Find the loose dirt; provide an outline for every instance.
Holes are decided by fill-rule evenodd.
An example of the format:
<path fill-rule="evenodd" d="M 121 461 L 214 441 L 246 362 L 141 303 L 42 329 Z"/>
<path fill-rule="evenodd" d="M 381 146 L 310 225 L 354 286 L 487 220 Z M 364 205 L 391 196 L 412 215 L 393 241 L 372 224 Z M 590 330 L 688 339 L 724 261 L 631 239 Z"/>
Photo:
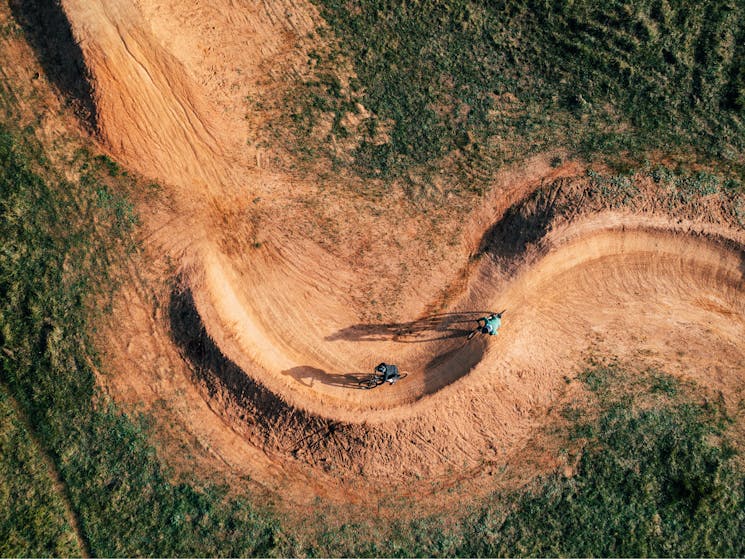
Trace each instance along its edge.
<path fill-rule="evenodd" d="M 590 347 L 627 359 L 639 355 L 721 393 L 733 405 L 742 400 L 745 383 L 745 260 L 743 231 L 694 219 L 674 221 L 664 214 L 600 210 L 560 222 L 549 222 L 507 259 L 500 247 L 508 240 L 489 234 L 509 210 L 546 184 L 582 175 L 582 167 L 572 162 L 553 169 L 546 154 L 495 174 L 489 193 L 448 223 L 446 210 L 421 214 L 396 187 L 379 203 L 344 192 L 345 184 L 323 185 L 272 166 L 255 134 L 270 114 L 248 114 L 248 98 L 277 98 L 292 75 L 303 71 L 309 34 L 322 22 L 309 4 L 287 0 L 246 6 L 232 0 L 180 1 L 62 0 L 92 77 L 100 145 L 124 165 L 164 185 L 162 201 L 139 207 L 145 223 L 145 250 L 152 263 L 147 281 L 121 290 L 106 353 L 112 374 L 101 379 L 118 399 L 168 416 L 174 438 L 161 451 L 177 462 L 179 440 L 190 440 L 204 451 L 198 463 L 231 476 L 248 476 L 278 500 L 308 505 L 318 496 L 337 502 L 365 503 L 376 485 L 385 480 L 402 497 L 462 500 L 462 495 L 443 496 L 443 487 L 465 487 L 472 495 L 486 492 L 513 475 L 536 429 L 545 423 L 553 406 L 579 387 L 565 380 L 582 368 Z M 380 361 L 393 362 L 410 374 L 403 382 L 366 392 L 356 383 Z M 465 341 L 478 316 L 506 309 L 499 336 Z"/>

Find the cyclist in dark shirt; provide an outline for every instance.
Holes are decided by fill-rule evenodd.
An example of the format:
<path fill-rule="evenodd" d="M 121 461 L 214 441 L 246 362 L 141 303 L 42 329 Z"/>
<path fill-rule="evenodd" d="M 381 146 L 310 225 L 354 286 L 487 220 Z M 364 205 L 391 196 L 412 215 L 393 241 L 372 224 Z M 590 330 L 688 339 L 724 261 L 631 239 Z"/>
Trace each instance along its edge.
<path fill-rule="evenodd" d="M 400 377 L 399 371 L 397 366 L 390 364 L 380 363 L 375 369 L 376 372 L 383 376 L 383 382 L 389 382 L 392 386 Z"/>

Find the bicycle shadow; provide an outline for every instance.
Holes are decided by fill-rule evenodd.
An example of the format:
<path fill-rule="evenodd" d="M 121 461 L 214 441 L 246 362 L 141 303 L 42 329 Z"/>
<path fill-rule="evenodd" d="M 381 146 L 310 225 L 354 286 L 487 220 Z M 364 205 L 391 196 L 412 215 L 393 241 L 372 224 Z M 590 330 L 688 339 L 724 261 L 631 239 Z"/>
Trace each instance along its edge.
<path fill-rule="evenodd" d="M 308 366 L 298 366 L 281 372 L 281 374 L 292 377 L 301 384 L 310 388 L 317 381 L 330 386 L 345 388 L 360 388 L 359 382 L 371 375 L 364 373 L 333 374 L 317 368 Z"/>
<path fill-rule="evenodd" d="M 492 311 L 466 311 L 435 314 L 417 320 L 406 322 L 375 324 L 358 324 L 341 329 L 323 339 L 327 341 L 336 341 L 340 340 L 351 341 L 394 341 L 402 343 L 422 343 L 434 341 L 452 339 L 467 336 L 476 326 L 476 319 L 491 314 Z"/>

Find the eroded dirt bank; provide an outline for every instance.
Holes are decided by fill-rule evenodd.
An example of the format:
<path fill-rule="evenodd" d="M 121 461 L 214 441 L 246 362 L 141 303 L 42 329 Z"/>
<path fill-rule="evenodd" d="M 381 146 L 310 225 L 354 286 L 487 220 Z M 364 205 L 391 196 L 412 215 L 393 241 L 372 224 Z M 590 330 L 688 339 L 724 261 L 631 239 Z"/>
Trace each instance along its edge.
<path fill-rule="evenodd" d="M 233 416 L 234 426 L 248 437 L 268 441 L 273 452 L 304 450 L 309 460 L 331 459 L 352 473 L 361 466 L 369 473 L 426 476 L 446 470 L 453 462 L 472 466 L 498 458 L 494 446 L 509 447 L 532 429 L 563 388 L 564 375 L 581 367 L 586 349 L 599 342 L 608 353 L 625 357 L 643 350 L 674 369 L 681 365 L 697 374 L 696 380 L 723 392 L 742 389 L 745 354 L 740 340 L 745 330 L 743 318 L 743 250 L 729 240 L 655 228 L 654 221 L 603 213 L 547 237 L 540 252 L 522 265 L 515 275 L 506 278 L 493 261 L 487 259 L 474 273 L 471 285 L 456 305 L 446 311 L 401 325 L 364 325 L 362 335 L 354 335 L 350 345 L 374 355 L 381 346 L 410 372 L 405 382 L 370 392 L 356 388 L 357 375 L 307 366 L 291 371 L 258 367 L 242 349 L 240 343 L 251 343 L 245 332 L 223 331 L 217 318 L 205 328 L 189 291 L 174 294 L 174 306 L 181 310 L 178 331 L 206 386 L 222 385 L 222 414 Z M 507 309 L 504 326 L 497 338 L 465 340 L 474 309 Z M 333 356 L 338 342 L 321 333 L 312 344 Z M 325 438 L 321 449 L 315 439 L 303 444 L 304 437 L 331 428 L 337 442 Z M 202 352 L 188 350 L 189 339 L 200 339 L 211 347 Z M 254 418 L 270 416 L 267 425 L 257 426 Z M 264 335 L 282 337 L 287 332 L 281 328 Z M 183 336 L 184 323 L 191 324 L 192 336 Z M 436 452 L 420 442 L 423 432 Z M 241 421 L 239 409 L 248 412 L 246 421 Z"/>
<path fill-rule="evenodd" d="M 93 79 L 97 129 L 104 149 L 131 168 L 162 183 L 167 193 L 159 204 L 140 208 L 147 232 L 146 249 L 154 258 L 167 256 L 174 266 L 159 268 L 157 281 L 170 284 L 164 309 L 125 289 L 110 358 L 118 373 L 108 382 L 123 400 L 134 401 L 181 400 L 172 407 L 175 420 L 230 471 L 248 475 L 282 496 L 308 502 L 315 494 L 359 501 L 367 485 L 389 477 L 416 494 L 434 481 L 486 479 L 520 450 L 553 403 L 568 390 L 564 376 L 580 367 L 590 346 L 624 358 L 642 351 L 674 373 L 690 376 L 728 397 L 741 398 L 745 379 L 744 261 L 742 232 L 691 220 L 675 222 L 663 214 L 598 210 L 557 219 L 549 212 L 509 213 L 543 185 L 581 173 L 576 163 L 554 168 L 541 156 L 496 175 L 493 187 L 447 241 L 395 191 L 380 205 L 396 219 L 375 220 L 377 209 L 355 198 L 327 198 L 311 180 L 284 173 L 262 161 L 261 148 L 248 141 L 259 116 L 246 114 L 245 96 L 276 95 L 287 76 L 302 69 L 304 37 L 320 21 L 310 6 L 292 1 L 248 8 L 231 2 L 63 0 L 63 6 Z M 356 380 L 380 361 L 395 362 L 410 375 L 397 385 L 364 392 L 356 388 Z M 499 337 L 464 340 L 476 317 L 507 309 Z"/>

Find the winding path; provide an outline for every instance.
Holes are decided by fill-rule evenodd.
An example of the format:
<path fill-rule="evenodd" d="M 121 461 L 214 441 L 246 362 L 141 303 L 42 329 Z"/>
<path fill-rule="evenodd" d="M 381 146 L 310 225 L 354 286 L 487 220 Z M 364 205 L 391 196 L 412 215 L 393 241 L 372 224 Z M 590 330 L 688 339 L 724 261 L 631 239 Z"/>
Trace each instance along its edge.
<path fill-rule="evenodd" d="M 383 294 L 396 304 L 385 317 L 371 318 L 377 269 L 331 250 L 286 224 L 305 219 L 299 200 L 318 192 L 301 178 L 260 168 L 258 147 L 245 147 L 255 121 L 246 117 L 242 94 L 267 95 L 280 88 L 301 57 L 294 43 L 318 21 L 311 6 L 289 1 L 249 9 L 233 7 L 233 2 L 85 0 L 62 0 L 93 77 L 102 145 L 126 165 L 167 186 L 171 203 L 154 211 L 142 208 L 152 244 L 176 260 L 190 294 L 202 353 L 208 344 L 212 362 L 191 367 L 207 370 L 204 392 L 214 413 L 237 434 L 278 463 L 299 462 L 319 471 L 333 463 L 346 476 L 445 478 L 453 472 L 485 471 L 484 463 L 497 463 L 524 442 L 565 388 L 565 376 L 577 371 L 593 347 L 626 359 L 640 354 L 732 398 L 741 400 L 745 386 L 745 261 L 742 233 L 668 222 L 660 217 L 606 212 L 553 228 L 507 272 L 491 257 L 472 259 L 489 228 L 543 183 L 579 172 L 571 166 L 553 170 L 541 157 L 495 177 L 495 187 L 456 237 L 451 252 L 419 275 L 415 252 L 424 250 L 419 217 L 402 218 L 394 236 L 385 237 L 382 228 L 368 231 L 368 239 L 349 240 L 355 254 L 380 238 L 381 249 L 394 263 L 384 277 L 402 280 Z M 393 362 L 410 373 L 405 382 L 371 391 L 356 390 L 354 381 L 380 361 Z M 498 338 L 464 340 L 478 315 L 508 309 Z M 219 76 L 245 76 L 235 87 L 221 82 Z M 220 374 L 230 375 L 231 389 L 216 387 Z M 432 301 L 445 305 L 433 312 Z"/>

